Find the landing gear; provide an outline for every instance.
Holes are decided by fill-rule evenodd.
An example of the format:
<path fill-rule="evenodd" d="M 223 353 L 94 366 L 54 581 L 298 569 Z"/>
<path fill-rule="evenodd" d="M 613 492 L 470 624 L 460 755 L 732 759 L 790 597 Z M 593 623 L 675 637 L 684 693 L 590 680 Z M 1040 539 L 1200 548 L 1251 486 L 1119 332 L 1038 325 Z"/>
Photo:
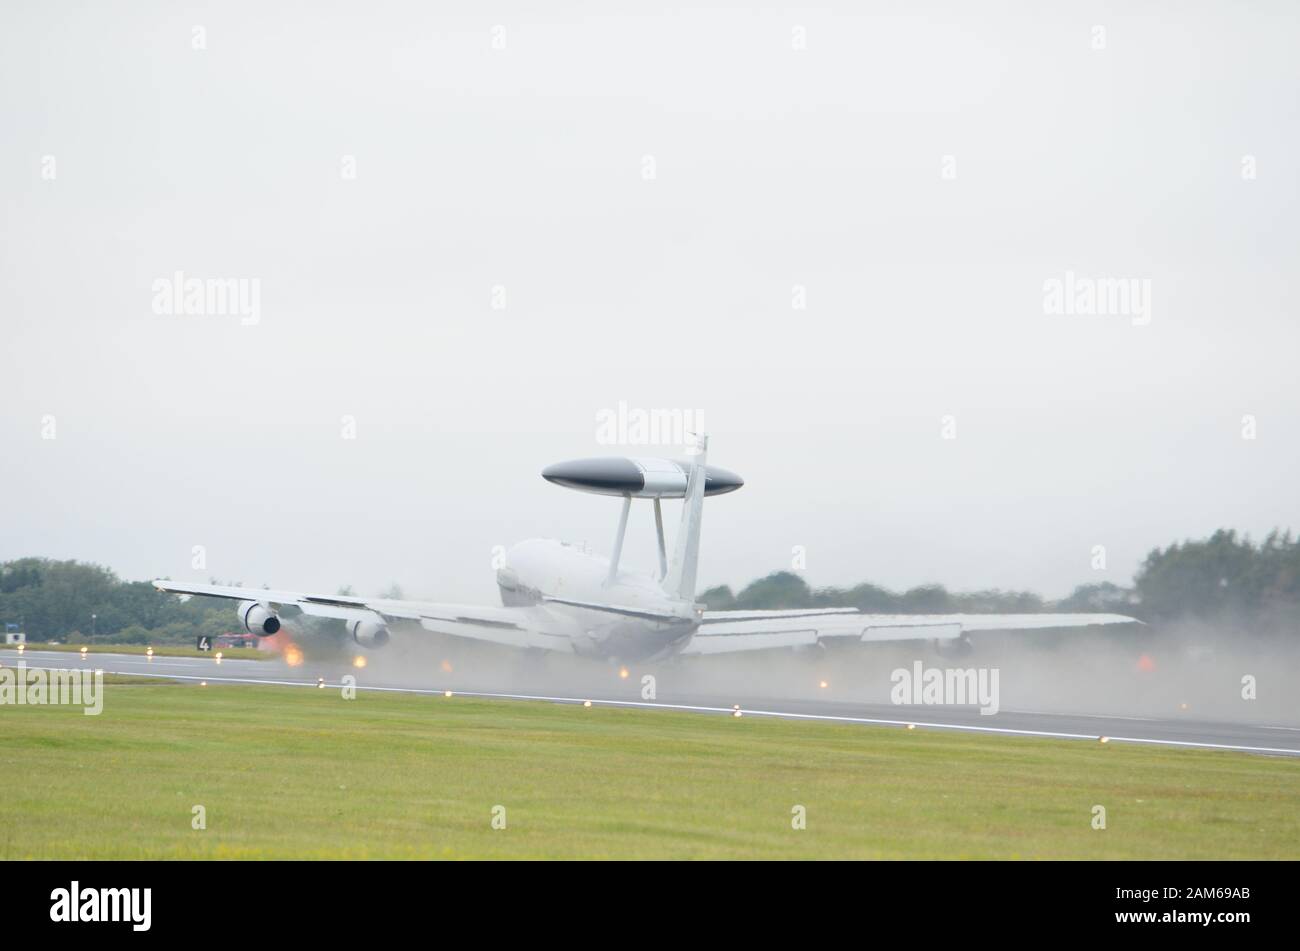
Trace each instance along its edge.
<path fill-rule="evenodd" d="M 532 671 L 537 669 L 546 664 L 550 652 L 544 649 L 529 647 L 521 650 L 519 660 L 518 667 L 525 670 Z"/>
<path fill-rule="evenodd" d="M 964 633 L 955 639 L 932 641 L 932 648 L 938 656 L 945 658 L 962 658 L 971 655 L 974 649 L 968 635 Z"/>

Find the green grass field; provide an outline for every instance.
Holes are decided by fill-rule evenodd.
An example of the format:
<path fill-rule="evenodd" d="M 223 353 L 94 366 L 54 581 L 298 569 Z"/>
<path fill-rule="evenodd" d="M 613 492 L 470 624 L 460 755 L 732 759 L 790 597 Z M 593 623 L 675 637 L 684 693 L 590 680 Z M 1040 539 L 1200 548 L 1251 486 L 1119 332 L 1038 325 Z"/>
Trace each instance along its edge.
<path fill-rule="evenodd" d="M 101 716 L 85 717 L 79 708 L 0 706 L 0 858 L 562 857 L 783 858 L 1045 858 L 1300 857 L 1300 761 L 1243 754 L 988 736 L 723 716 L 364 692 L 347 701 L 336 690 L 143 684 L 109 686 Z M 193 806 L 205 806 L 207 830 L 191 829 Z M 1092 830 L 1093 806 L 1107 809 L 1107 830 Z M 792 806 L 806 807 L 807 829 L 792 829 Z M 493 807 L 505 806 L 506 829 L 491 828 Z"/>
<path fill-rule="evenodd" d="M 154 656 L 193 657 L 212 657 L 217 651 L 203 652 L 194 647 L 182 645 L 161 645 L 153 647 Z M 99 643 L 90 647 L 89 656 L 104 653 L 137 655 L 144 656 L 148 650 L 147 646 L 124 644 Z M 223 658 L 266 660 L 277 655 L 255 648 L 217 648 L 223 654 Z M 26 650 L 79 653 L 83 644 L 61 644 L 55 645 L 39 642 L 32 642 L 26 645 Z M 0 650 L 18 651 L 16 645 L 0 645 Z"/>

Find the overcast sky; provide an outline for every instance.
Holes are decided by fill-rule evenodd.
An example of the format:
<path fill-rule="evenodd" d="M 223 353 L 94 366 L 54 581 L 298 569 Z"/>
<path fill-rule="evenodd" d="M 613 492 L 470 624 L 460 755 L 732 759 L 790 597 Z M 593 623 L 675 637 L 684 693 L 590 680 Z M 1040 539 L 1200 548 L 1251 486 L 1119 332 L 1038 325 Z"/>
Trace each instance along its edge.
<path fill-rule="evenodd" d="M 869 15 L 813 6 L 658 13 L 588 3 L 540 19 L 531 3 L 6 3 L 0 15 L 0 324 L 3 355 L 0 560 L 32 555 L 100 561 L 127 578 L 219 579 L 329 592 L 346 583 L 367 594 L 396 581 L 412 596 L 493 602 L 492 547 L 539 535 L 610 548 L 619 502 L 561 490 L 538 477 L 545 464 L 588 455 L 676 453 L 678 447 L 600 445 L 596 414 L 619 407 L 697 411 L 713 436 L 709 460 L 744 475 L 744 489 L 706 504 L 700 585 L 739 584 L 789 565 L 802 545 L 810 584 L 1029 588 L 1054 597 L 1090 580 L 1126 583 L 1150 548 L 1227 525 L 1260 536 L 1274 525 L 1299 527 L 1300 400 L 1296 265 L 1300 260 L 1300 34 L 1294 3 L 1097 3 L 877 4 Z M 189 278 L 259 282 L 258 314 L 159 314 L 154 287 L 179 271 Z M 1068 275 L 1150 288 L 1149 307 L 1116 314 L 1049 313 L 1046 288 Z M 635 509 L 627 557 L 654 565 L 649 504 Z"/>

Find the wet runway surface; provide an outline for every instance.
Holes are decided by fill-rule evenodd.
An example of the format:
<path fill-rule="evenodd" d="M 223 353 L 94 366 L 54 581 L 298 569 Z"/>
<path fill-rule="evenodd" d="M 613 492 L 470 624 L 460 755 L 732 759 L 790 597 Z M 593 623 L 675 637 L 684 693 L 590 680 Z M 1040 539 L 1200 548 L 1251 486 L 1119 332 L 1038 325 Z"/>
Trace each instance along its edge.
<path fill-rule="evenodd" d="M 642 700 L 631 684 L 626 691 L 607 690 L 584 696 L 546 688 L 532 693 L 516 684 L 507 690 L 466 682 L 451 674 L 431 673 L 427 686 L 412 686 L 370 670 L 341 671 L 338 667 L 290 666 L 281 660 L 249 660 L 173 657 L 93 653 L 83 661 L 78 654 L 28 649 L 21 655 L 14 651 L 0 651 L 0 663 L 11 667 L 21 660 L 30 668 L 98 669 L 108 673 L 145 675 L 191 682 L 265 684 L 307 687 L 339 687 L 345 671 L 356 677 L 357 690 L 441 694 L 448 690 L 462 696 L 608 705 L 644 709 L 681 710 L 729 715 L 764 716 L 832 722 L 869 724 L 1013 736 L 1033 736 L 1098 741 L 1102 736 L 1114 742 L 1244 751 L 1264 755 L 1300 756 L 1300 727 L 1201 720 L 1191 716 L 1168 718 L 1112 716 L 1008 710 L 985 716 L 975 707 L 868 704 L 841 700 L 660 692 L 655 700 Z"/>

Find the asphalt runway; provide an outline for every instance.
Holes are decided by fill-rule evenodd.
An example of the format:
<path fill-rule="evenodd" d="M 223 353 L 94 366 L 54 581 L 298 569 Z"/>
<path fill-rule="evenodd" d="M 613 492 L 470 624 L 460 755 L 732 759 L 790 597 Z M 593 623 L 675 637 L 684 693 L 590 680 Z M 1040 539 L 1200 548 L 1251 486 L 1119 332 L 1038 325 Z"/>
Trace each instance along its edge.
<path fill-rule="evenodd" d="M 634 708 L 677 710 L 728 715 L 759 716 L 968 732 L 1013 736 L 1028 736 L 1112 742 L 1240 751 L 1264 755 L 1300 756 L 1300 727 L 1176 718 L 1125 717 L 1004 710 L 988 717 L 974 708 L 864 704 L 843 701 L 662 693 L 656 701 L 641 701 L 630 687 L 626 697 L 611 691 L 587 696 L 565 696 L 545 691 L 531 693 L 515 687 L 509 692 L 460 683 L 451 674 L 435 674 L 428 686 L 410 686 L 367 670 L 349 670 L 361 690 L 438 695 L 450 691 L 461 696 L 617 706 Z M 97 669 L 109 673 L 146 675 L 189 682 L 341 688 L 341 669 L 308 664 L 292 667 L 282 660 L 243 660 L 92 653 L 83 661 L 77 653 L 28 650 L 21 655 L 14 651 L 0 651 L 0 663 L 11 667 L 21 660 L 30 668 Z"/>

